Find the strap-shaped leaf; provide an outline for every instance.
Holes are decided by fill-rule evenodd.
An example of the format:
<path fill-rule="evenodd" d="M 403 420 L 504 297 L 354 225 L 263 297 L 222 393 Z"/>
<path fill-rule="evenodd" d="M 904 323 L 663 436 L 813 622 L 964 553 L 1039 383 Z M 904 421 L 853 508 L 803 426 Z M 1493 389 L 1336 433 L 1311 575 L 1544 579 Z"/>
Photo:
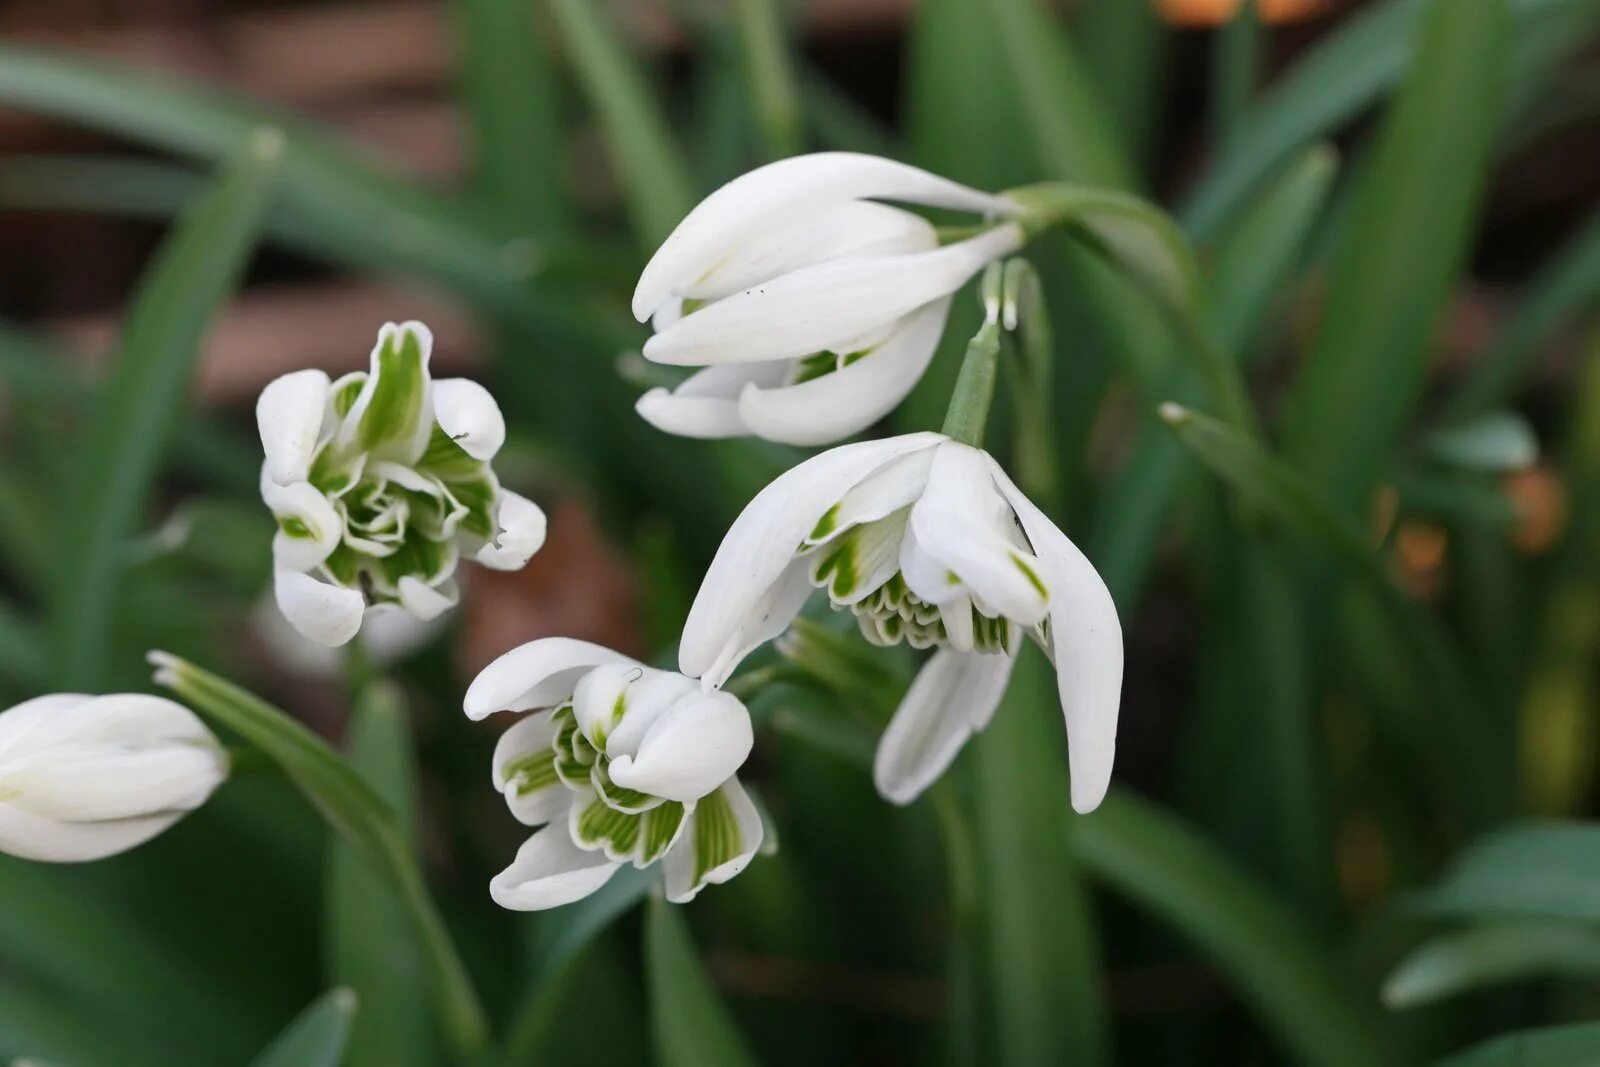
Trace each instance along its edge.
<path fill-rule="evenodd" d="M 1499 1037 L 1437 1062 L 1434 1067 L 1589 1067 L 1596 1062 L 1596 1050 L 1600 1048 L 1600 1023 L 1589 1022 L 1527 1030 Z"/>
<path fill-rule="evenodd" d="M 1386 979 L 1382 992 L 1385 1003 L 1393 1009 L 1413 1008 L 1500 984 L 1550 976 L 1585 978 L 1600 975 L 1600 933 L 1586 926 L 1558 923 L 1498 922 L 1435 936 L 1411 952 Z"/>
<path fill-rule="evenodd" d="M 357 1013 L 357 998 L 350 989 L 336 988 L 325 994 L 303 1011 L 252 1063 L 251 1067 L 341 1067 L 352 1020 Z"/>
<path fill-rule="evenodd" d="M 153 651 L 150 655 L 157 683 L 173 691 L 201 714 L 237 734 L 276 763 L 338 833 L 382 875 L 404 903 L 424 945 L 441 1022 L 459 1051 L 467 1054 L 482 1046 L 487 1034 L 487 1022 L 469 976 L 436 909 L 392 809 L 328 745 L 300 723 L 254 695 L 173 655 Z"/>
<path fill-rule="evenodd" d="M 75 500 L 64 519 L 61 581 L 53 605 L 57 675 L 64 686 L 93 690 L 101 672 L 100 657 L 107 644 L 121 566 L 184 398 L 203 333 L 213 314 L 235 285 L 254 246 L 283 152 L 283 137 L 276 130 L 258 130 L 212 188 L 187 210 L 142 278 L 123 329 L 119 359 L 103 391 L 98 414 L 91 421 L 91 437 L 80 453 Z"/>
<path fill-rule="evenodd" d="M 753 1067 L 756 1062 L 721 1002 L 698 957 L 681 909 L 658 896 L 651 899 L 645 914 L 644 945 L 647 985 L 650 997 L 653 1037 L 657 1060 L 661 1067 Z"/>

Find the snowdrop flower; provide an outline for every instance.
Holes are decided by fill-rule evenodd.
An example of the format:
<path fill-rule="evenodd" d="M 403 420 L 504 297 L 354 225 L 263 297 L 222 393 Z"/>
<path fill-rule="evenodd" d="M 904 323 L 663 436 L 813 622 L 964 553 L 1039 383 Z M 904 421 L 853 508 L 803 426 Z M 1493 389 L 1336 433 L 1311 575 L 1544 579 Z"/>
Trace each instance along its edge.
<path fill-rule="evenodd" d="M 501 488 L 489 464 L 505 440 L 505 423 L 493 398 L 480 385 L 464 379 L 432 380 L 428 369 L 433 337 L 422 323 L 385 324 L 371 355 L 371 369 L 331 381 L 322 371 L 305 369 L 270 382 L 257 403 L 257 421 L 265 453 L 260 482 L 262 496 L 279 523 L 274 545 L 276 601 L 288 622 L 305 637 L 330 647 L 345 644 L 356 634 L 367 611 L 403 610 L 426 622 L 454 605 L 458 596 L 453 577 L 463 549 L 487 566 L 511 571 L 524 565 L 545 539 L 545 516 L 530 500 Z"/>
<path fill-rule="evenodd" d="M 1121 628 L 1109 592 L 1089 561 L 1019 490 L 989 454 L 938 433 L 925 432 L 837 447 L 794 467 L 758 494 L 729 530 L 696 596 L 680 646 L 680 669 L 711 687 L 720 686 L 747 652 L 784 632 L 815 588 L 822 587 L 833 606 L 854 612 L 868 641 L 936 649 L 911 686 L 879 744 L 873 772 L 878 791 L 895 803 L 909 803 L 951 763 L 968 736 L 986 726 L 1004 691 L 1022 633 L 1033 637 L 1054 661 L 1069 744 L 1073 806 L 1082 813 L 1097 807 L 1107 788 L 1112 765 L 1123 661 Z"/>
<path fill-rule="evenodd" d="M 1022 246 L 1019 205 L 891 160 L 832 151 L 786 159 L 759 168 L 725 185 L 697 206 L 663 243 L 640 276 L 631 307 L 638 320 L 652 319 L 657 333 L 644 345 L 643 356 L 660 363 L 704 368 L 672 390 L 653 389 L 638 401 L 639 414 L 665 432 L 708 438 L 753 435 L 789 444 L 825 444 L 858 432 L 894 409 L 923 374 L 940 339 L 952 294 L 982 267 Z M 971 238 L 941 247 L 936 229 L 924 219 L 881 200 L 963 211 L 1001 220 Z"/>
<path fill-rule="evenodd" d="M 493 756 L 493 780 L 519 821 L 539 828 L 520 849 L 513 864 L 491 882 L 491 897 L 510 910 L 540 910 L 576 901 L 600 888 L 625 862 L 641 869 L 660 860 L 668 900 L 686 903 L 707 883 L 723 883 L 742 871 L 762 843 L 763 829 L 757 809 L 735 776 L 753 746 L 752 726 L 744 705 L 729 693 L 709 692 L 678 673 L 652 669 L 602 647 L 574 639 L 548 638 L 521 645 L 490 664 L 468 688 L 463 709 L 475 720 L 498 710 L 533 712 L 505 731 Z"/>
<path fill-rule="evenodd" d="M 70 693 L 42 696 L 0 712 L 0 851 L 28 859 L 56 862 L 74 862 L 101 859 L 130 849 L 152 838 L 203 803 L 228 774 L 228 759 L 219 742 L 190 710 L 169 700 L 137 693 L 94 697 Z"/>

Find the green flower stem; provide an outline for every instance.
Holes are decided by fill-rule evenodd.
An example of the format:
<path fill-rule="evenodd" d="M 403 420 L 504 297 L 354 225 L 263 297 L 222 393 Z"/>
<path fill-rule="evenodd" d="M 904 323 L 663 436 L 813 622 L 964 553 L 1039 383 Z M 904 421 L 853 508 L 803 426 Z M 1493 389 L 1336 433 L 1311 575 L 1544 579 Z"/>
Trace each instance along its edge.
<path fill-rule="evenodd" d="M 995 389 L 998 359 L 1001 348 L 1001 327 L 998 321 L 987 321 L 969 342 L 941 431 L 953 440 L 980 448 L 983 444 L 984 432 Z"/>
<path fill-rule="evenodd" d="M 442 1024 L 462 1059 L 470 1059 L 483 1048 L 488 1032 L 487 1019 L 467 971 L 434 904 L 393 811 L 337 753 L 303 725 L 244 689 L 167 653 L 152 652 L 156 683 L 173 691 L 196 710 L 235 733 L 277 763 L 337 833 L 342 835 L 391 881 L 420 933 Z"/>

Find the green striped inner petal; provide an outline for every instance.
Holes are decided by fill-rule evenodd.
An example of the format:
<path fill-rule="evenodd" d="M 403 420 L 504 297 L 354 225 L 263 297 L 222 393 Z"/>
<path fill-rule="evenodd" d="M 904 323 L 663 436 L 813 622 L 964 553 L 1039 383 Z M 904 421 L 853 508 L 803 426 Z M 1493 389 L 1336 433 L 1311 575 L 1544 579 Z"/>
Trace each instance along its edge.
<path fill-rule="evenodd" d="M 683 803 L 672 801 L 662 803 L 641 816 L 643 827 L 639 856 L 635 859 L 636 866 L 643 867 L 659 859 L 676 840 L 685 822 L 687 810 Z"/>
<path fill-rule="evenodd" d="M 361 414 L 357 430 L 357 442 L 365 450 L 371 450 L 382 444 L 409 439 L 423 416 L 429 378 L 419 337 L 413 330 L 405 329 L 387 335 L 377 357 L 376 376 L 367 406 Z"/>
<path fill-rule="evenodd" d="M 532 793 L 559 783 L 560 779 L 555 766 L 555 753 L 551 748 L 523 755 L 507 763 L 502 770 L 503 776 L 519 796 L 525 797 Z"/>
<path fill-rule="evenodd" d="M 594 761 L 592 751 L 579 731 L 570 703 L 554 712 L 557 731 L 552 743 L 553 765 L 558 778 L 568 787 L 575 790 L 588 789 L 590 781 L 590 768 Z M 574 752 L 587 750 L 591 758 L 581 760 Z"/>
<path fill-rule="evenodd" d="M 580 811 L 573 825 L 574 838 L 579 845 L 588 848 L 603 848 L 609 858 L 616 860 L 632 858 L 640 842 L 643 820 L 641 816 L 622 812 L 609 806 L 600 797 L 589 794 L 592 798 Z"/>
<path fill-rule="evenodd" d="M 699 884 L 709 872 L 737 857 L 742 848 L 742 834 L 725 792 L 720 788 L 699 800 L 694 813 L 695 883 Z"/>
<path fill-rule="evenodd" d="M 590 785 L 607 805 L 625 813 L 636 814 L 651 810 L 663 804 L 663 798 L 639 791 L 618 786 L 611 780 L 608 771 L 609 760 L 599 758 L 590 769 Z"/>

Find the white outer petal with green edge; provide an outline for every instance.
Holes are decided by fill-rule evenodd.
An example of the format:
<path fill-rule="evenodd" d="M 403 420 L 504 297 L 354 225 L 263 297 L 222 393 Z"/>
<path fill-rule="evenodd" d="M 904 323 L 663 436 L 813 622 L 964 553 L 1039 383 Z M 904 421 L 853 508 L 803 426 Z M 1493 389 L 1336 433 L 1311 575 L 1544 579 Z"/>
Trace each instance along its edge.
<path fill-rule="evenodd" d="M 748 435 L 751 431 L 741 414 L 740 395 L 747 387 L 779 386 L 789 377 L 792 363 L 782 360 L 769 363 L 713 365 L 697 371 L 672 390 L 657 386 L 641 395 L 636 402 L 636 412 L 649 423 L 664 432 L 695 439 L 718 439 Z"/>
<path fill-rule="evenodd" d="M 364 598 L 359 591 L 340 587 L 318 579 L 309 574 L 280 566 L 274 570 L 274 595 L 282 615 L 301 635 L 320 644 L 336 647 L 347 643 L 359 630 L 365 609 Z"/>
<path fill-rule="evenodd" d="M 642 354 L 651 361 L 679 365 L 766 361 L 807 356 L 820 351 L 839 351 L 844 344 L 884 328 L 928 303 L 950 295 L 988 263 L 1022 247 L 1021 229 L 1014 224 L 1003 224 L 970 239 L 927 252 L 837 259 L 806 267 L 715 302 L 684 317 L 646 342 Z"/>
<path fill-rule="evenodd" d="M 672 903 L 686 903 L 693 899 L 704 885 L 725 883 L 741 872 L 761 847 L 764 831 L 759 812 L 737 778 L 730 778 L 717 791 L 726 802 L 726 813 L 730 815 L 736 838 L 727 849 L 718 849 L 710 854 L 714 862 L 701 872 L 704 827 L 700 820 L 709 818 L 717 802 L 709 797 L 697 805 L 679 836 L 662 860 L 665 894 Z"/>
<path fill-rule="evenodd" d="M 903 319 L 892 334 L 866 356 L 836 371 L 803 383 L 766 388 L 754 383 L 745 386 L 738 399 L 738 415 L 747 432 L 768 440 L 803 446 L 831 443 L 866 429 L 898 406 L 923 375 L 940 341 L 951 300 L 947 298 L 931 302 Z"/>
<path fill-rule="evenodd" d="M 903 805 L 911 803 L 949 767 L 969 737 L 987 726 L 1006 689 L 1014 661 L 1013 654 L 962 652 L 942 648 L 924 664 L 893 716 L 877 747 L 873 768 L 874 783 L 880 794 L 893 803 Z"/>
<path fill-rule="evenodd" d="M 143 843 L 204 802 L 227 775 L 228 761 L 222 747 L 193 713 L 170 700 L 139 694 L 120 694 L 93 698 L 75 694 L 59 694 L 28 701 L 0 714 L 0 850 L 27 859 L 55 862 L 77 862 L 103 858 Z"/>
<path fill-rule="evenodd" d="M 1059 696 L 1066 724 L 1073 808 L 1082 814 L 1094 810 L 1105 796 L 1113 766 L 1124 657 L 1123 638 L 1115 604 L 1099 573 L 1077 547 L 1014 485 L 999 464 L 989 459 L 996 484 L 1014 508 L 1043 570 L 1040 576 L 1049 590 L 1051 654 L 1057 674 Z"/>
<path fill-rule="evenodd" d="M 613 754 L 608 771 L 618 786 L 685 803 L 699 799 L 730 778 L 746 760 L 754 743 L 750 718 L 744 704 L 729 693 L 715 692 L 690 692 L 660 713 L 639 742 L 636 756 Z"/>
<path fill-rule="evenodd" d="M 498 570 L 517 570 L 524 566 L 543 545 L 547 535 L 547 522 L 545 514 L 535 503 L 520 494 L 502 489 L 495 518 L 499 531 L 496 541 L 483 545 L 476 554 L 477 561 L 484 566 Z"/>
<path fill-rule="evenodd" d="M 774 218 L 759 233 L 737 245 L 707 273 L 688 283 L 674 296 L 710 302 L 762 284 L 784 274 L 828 260 L 855 256 L 884 255 L 926 251 L 939 246 L 936 228 L 919 216 L 903 210 L 870 201 L 846 200 L 809 213 Z M 666 329 L 673 317 L 656 315 L 652 317 L 657 329 Z"/>
<path fill-rule="evenodd" d="M 303 370 L 281 376 L 268 384 L 257 399 L 256 410 L 258 430 L 266 459 L 266 468 L 272 481 L 282 486 L 305 480 L 322 433 L 328 412 L 329 376 L 320 370 Z"/>
<path fill-rule="evenodd" d="M 681 294 L 715 268 L 718 263 L 777 221 L 815 214 L 817 210 L 841 201 L 866 199 L 893 200 L 985 214 L 1009 214 L 1018 207 L 1006 199 L 981 192 L 892 160 L 857 153 L 827 152 L 788 158 L 757 168 L 724 185 L 696 206 L 665 240 L 642 273 L 631 303 L 634 316 L 643 323 L 668 297 Z"/>
<path fill-rule="evenodd" d="M 411 320 L 401 323 L 385 323 L 381 328 L 369 358 L 369 371 L 360 391 L 338 426 L 333 443 L 336 447 L 349 448 L 354 444 L 357 430 L 382 380 L 381 367 L 383 352 L 392 339 L 397 342 L 407 332 L 416 336 L 420 354 L 422 389 L 420 409 L 416 413 L 417 421 L 408 438 L 388 441 L 371 455 L 376 459 L 394 459 L 409 464 L 419 458 L 425 449 L 435 421 L 432 408 L 432 385 L 429 368 L 434 337 L 426 324 Z"/>
<path fill-rule="evenodd" d="M 482 385 L 467 379 L 453 378 L 435 380 L 432 385 L 434 418 L 443 431 L 472 458 L 486 462 L 492 459 L 504 444 L 507 430 L 501 410 L 491 394 Z"/>
<path fill-rule="evenodd" d="M 512 815 L 526 825 L 535 826 L 564 817 L 570 804 L 572 793 L 558 778 L 543 787 L 522 793 L 505 773 L 505 769 L 514 762 L 525 757 L 551 754 L 551 745 L 558 729 L 551 712 L 534 712 L 517 721 L 500 736 L 492 756 L 492 779 L 496 790 L 504 795 Z"/>
<path fill-rule="evenodd" d="M 939 584 L 948 585 L 949 574 L 958 576 L 962 589 L 973 597 L 987 614 L 1002 616 L 1029 628 L 1041 622 L 1049 608 L 1048 591 L 1039 572 L 1039 563 L 1021 540 L 1011 504 L 1000 494 L 990 472 L 995 463 L 984 451 L 950 440 L 936 451 L 925 492 L 912 508 L 910 525 L 916 548 L 938 563 L 933 584 L 919 565 L 906 570 L 907 585 L 922 599 L 941 603 Z"/>
<path fill-rule="evenodd" d="M 274 482 L 265 463 L 261 471 L 260 486 L 263 500 L 276 519 L 294 519 L 305 527 L 310 537 L 295 537 L 280 528 L 273 538 L 273 556 L 277 565 L 300 571 L 307 571 L 321 564 L 338 546 L 344 534 L 344 521 L 325 495 L 309 483 L 304 481 L 281 485 Z"/>
<path fill-rule="evenodd" d="M 479 720 L 497 711 L 519 711 L 553 707 L 569 698 L 581 675 L 598 665 L 617 663 L 642 666 L 630 658 L 599 645 L 571 638 L 553 637 L 528 642 L 503 654 L 482 670 L 469 686 L 464 698 L 463 709 L 469 718 Z"/>
<path fill-rule="evenodd" d="M 602 851 L 586 851 L 575 846 L 564 822 L 550 824 L 533 834 L 520 848 L 512 865 L 491 880 L 490 893 L 495 902 L 508 909 L 525 911 L 540 910 L 572 903 L 600 889 L 622 864 L 608 860 Z"/>
<path fill-rule="evenodd" d="M 747 652 L 784 630 L 810 594 L 806 560 L 797 560 L 794 554 L 825 513 L 858 483 L 892 461 L 938 444 L 946 439 L 935 433 L 917 433 L 841 446 L 805 461 L 776 478 L 749 503 L 727 532 L 703 580 L 689 613 L 680 643 L 679 662 L 683 674 L 701 679 L 708 688 L 720 686 Z"/>

